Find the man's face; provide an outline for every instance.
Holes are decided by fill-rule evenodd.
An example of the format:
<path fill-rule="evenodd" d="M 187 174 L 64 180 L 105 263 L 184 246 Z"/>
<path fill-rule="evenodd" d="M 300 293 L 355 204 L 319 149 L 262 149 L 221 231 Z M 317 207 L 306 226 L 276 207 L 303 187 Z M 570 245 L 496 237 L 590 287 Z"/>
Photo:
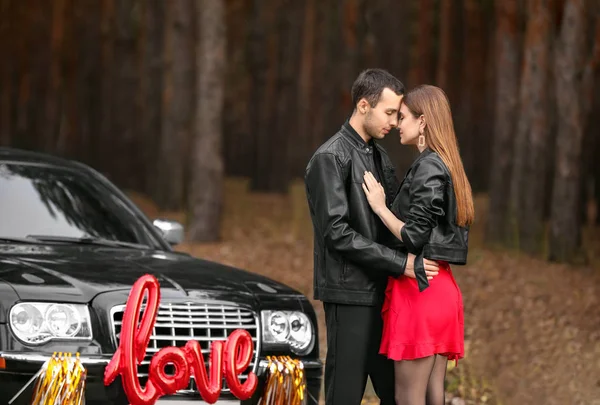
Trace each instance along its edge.
<path fill-rule="evenodd" d="M 391 89 L 385 88 L 382 93 L 379 101 L 375 107 L 372 107 L 367 104 L 366 112 L 364 122 L 364 128 L 366 133 L 371 137 L 375 139 L 383 139 L 391 129 L 397 126 L 398 122 L 398 113 L 403 96 L 395 94 Z"/>

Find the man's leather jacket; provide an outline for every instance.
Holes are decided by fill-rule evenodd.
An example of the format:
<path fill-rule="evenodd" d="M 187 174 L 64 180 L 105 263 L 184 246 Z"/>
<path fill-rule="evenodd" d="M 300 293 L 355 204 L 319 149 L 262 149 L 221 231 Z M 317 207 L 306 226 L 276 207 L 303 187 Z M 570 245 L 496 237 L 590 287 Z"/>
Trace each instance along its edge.
<path fill-rule="evenodd" d="M 457 204 L 452 180 L 449 172 L 439 155 L 429 149 L 425 149 L 413 163 L 406 174 L 391 208 L 392 212 L 405 223 L 401 233 L 403 244 L 409 252 L 417 255 L 415 262 L 415 273 L 421 291 L 425 289 L 428 285 L 422 262 L 422 258 L 462 265 L 467 263 L 468 243 L 468 227 L 461 227 L 456 224 Z"/>
<path fill-rule="evenodd" d="M 382 302 L 388 276 L 398 276 L 404 273 L 406 262 L 406 252 L 391 248 L 397 240 L 370 208 L 362 187 L 364 172 L 369 171 L 375 175 L 384 187 L 389 207 L 398 189 L 398 183 L 393 166 L 385 150 L 374 142 L 366 143 L 347 122 L 339 131 L 318 149 L 308 163 L 305 174 L 305 185 L 314 231 L 314 298 L 327 302 L 362 305 L 374 305 Z M 380 162 L 379 171 L 375 164 L 375 158 Z"/>

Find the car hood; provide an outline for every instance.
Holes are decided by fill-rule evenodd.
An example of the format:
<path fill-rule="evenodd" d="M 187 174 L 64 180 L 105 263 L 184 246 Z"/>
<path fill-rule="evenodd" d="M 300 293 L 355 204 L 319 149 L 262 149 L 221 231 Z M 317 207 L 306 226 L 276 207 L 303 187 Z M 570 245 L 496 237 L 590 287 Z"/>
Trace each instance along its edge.
<path fill-rule="evenodd" d="M 121 291 L 129 291 L 136 280 L 144 274 L 152 274 L 159 280 L 162 297 L 184 298 L 186 297 L 207 298 L 211 296 L 235 295 L 241 298 L 245 295 L 245 301 L 264 298 L 269 301 L 270 296 L 302 296 L 299 292 L 265 277 L 228 266 L 192 257 L 187 254 L 161 251 L 66 245 L 67 246 L 2 245 L 0 249 L 0 283 L 4 282 L 10 286 L 21 300 L 34 300 L 88 303 L 96 296 L 105 292 Z"/>

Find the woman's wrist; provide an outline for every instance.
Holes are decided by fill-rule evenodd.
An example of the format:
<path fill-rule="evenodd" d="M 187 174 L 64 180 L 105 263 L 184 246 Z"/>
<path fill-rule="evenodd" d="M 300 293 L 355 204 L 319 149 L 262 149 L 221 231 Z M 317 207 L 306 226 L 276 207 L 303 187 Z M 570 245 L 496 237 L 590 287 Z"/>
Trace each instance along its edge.
<path fill-rule="evenodd" d="M 381 218 L 383 218 L 389 209 L 384 205 L 376 210 L 375 209 L 375 214 Z"/>

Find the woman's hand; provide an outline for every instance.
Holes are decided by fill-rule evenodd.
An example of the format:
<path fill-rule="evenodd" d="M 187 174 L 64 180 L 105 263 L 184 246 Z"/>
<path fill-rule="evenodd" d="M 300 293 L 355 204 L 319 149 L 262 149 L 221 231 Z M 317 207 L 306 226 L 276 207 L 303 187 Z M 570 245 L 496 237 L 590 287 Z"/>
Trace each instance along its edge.
<path fill-rule="evenodd" d="M 430 281 L 439 274 L 439 268 L 440 266 L 438 262 L 427 259 L 423 259 L 423 264 L 427 278 Z M 416 255 L 409 253 L 407 256 L 407 261 L 406 263 L 404 275 L 411 278 L 416 279 L 414 261 L 415 263 Z"/>
<path fill-rule="evenodd" d="M 385 193 L 383 188 L 381 184 L 376 180 L 372 173 L 366 171 L 364 175 L 364 181 L 362 187 L 366 195 L 368 201 L 371 207 L 375 214 L 379 215 L 387 208 L 386 205 Z"/>

